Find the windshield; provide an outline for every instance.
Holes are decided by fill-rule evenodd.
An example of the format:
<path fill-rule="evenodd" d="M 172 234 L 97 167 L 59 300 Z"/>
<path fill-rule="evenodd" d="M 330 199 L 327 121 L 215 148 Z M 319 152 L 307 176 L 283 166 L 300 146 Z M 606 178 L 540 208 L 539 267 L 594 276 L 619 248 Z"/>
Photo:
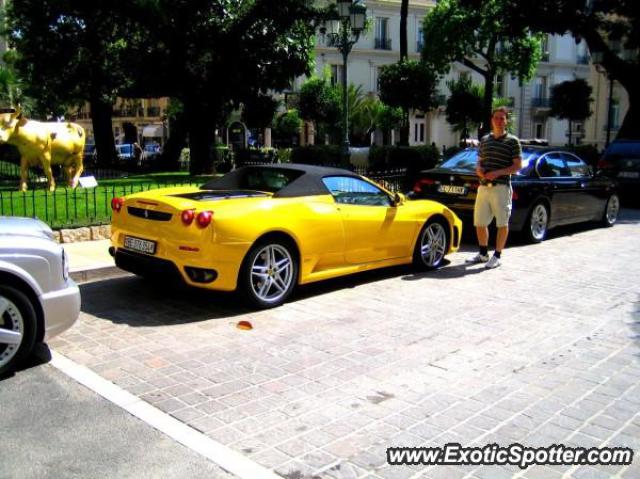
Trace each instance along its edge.
<path fill-rule="evenodd" d="M 468 171 L 472 172 L 476 170 L 475 169 L 478 154 L 477 150 L 473 149 L 468 149 L 470 150 L 465 150 L 458 153 L 440 165 L 440 167 L 450 169 Z"/>
<path fill-rule="evenodd" d="M 475 170 L 478 154 L 478 149 L 469 149 L 460 152 L 444 162 L 440 167 L 455 170 L 467 172 L 475 172 Z M 535 161 L 539 154 L 538 151 L 523 150 L 522 155 L 522 168 L 518 171 L 517 175 L 528 175 L 530 172 Z"/>

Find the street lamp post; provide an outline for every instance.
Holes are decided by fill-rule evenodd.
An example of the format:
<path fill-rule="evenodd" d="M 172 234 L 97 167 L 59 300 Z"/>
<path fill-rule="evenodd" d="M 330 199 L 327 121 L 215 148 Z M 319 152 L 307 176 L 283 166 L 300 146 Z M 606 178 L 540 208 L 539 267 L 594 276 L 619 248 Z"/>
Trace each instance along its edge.
<path fill-rule="evenodd" d="M 342 79 L 343 109 L 343 138 L 341 155 L 343 166 L 348 166 L 350 159 L 350 148 L 348 123 L 349 119 L 348 104 L 348 75 L 347 68 L 348 56 L 353 46 L 358 40 L 365 27 L 366 17 L 366 6 L 359 1 L 347 0 L 336 0 L 337 12 L 334 11 L 330 18 L 322 22 L 319 29 L 321 36 L 327 39 L 327 44 L 337 48 L 342 55 L 343 63 Z"/>

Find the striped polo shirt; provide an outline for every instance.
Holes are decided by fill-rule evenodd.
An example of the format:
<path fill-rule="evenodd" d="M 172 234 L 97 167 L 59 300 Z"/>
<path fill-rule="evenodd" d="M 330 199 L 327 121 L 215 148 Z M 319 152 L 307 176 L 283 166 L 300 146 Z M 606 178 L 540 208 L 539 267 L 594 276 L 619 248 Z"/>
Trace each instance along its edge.
<path fill-rule="evenodd" d="M 521 145 L 517 137 L 508 133 L 500 137 L 495 138 L 491 132 L 490 134 L 484 136 L 481 140 L 479 152 L 479 159 L 481 167 L 487 172 L 493 171 L 512 166 L 514 159 L 522 155 Z M 511 179 L 511 175 L 506 175 L 498 178 L 493 182 L 510 184 Z"/>

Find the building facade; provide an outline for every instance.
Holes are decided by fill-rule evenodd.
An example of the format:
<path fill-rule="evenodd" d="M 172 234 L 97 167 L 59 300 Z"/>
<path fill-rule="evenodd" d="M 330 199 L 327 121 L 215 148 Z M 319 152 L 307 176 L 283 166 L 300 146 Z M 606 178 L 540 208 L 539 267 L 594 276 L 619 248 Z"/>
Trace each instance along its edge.
<path fill-rule="evenodd" d="M 611 104 L 612 122 L 607 121 L 609 100 L 608 79 L 590 64 L 589 52 L 584 41 L 577 42 L 569 35 L 548 35 L 543 43 L 542 59 L 532 80 L 523 84 L 507 73 L 496 79 L 496 96 L 509 98 L 513 117 L 513 130 L 519 137 L 545 139 L 552 145 L 564 145 L 569 141 L 568 120 L 558 120 L 549 116 L 551 87 L 562 82 L 579 78 L 587 80 L 593 89 L 592 115 L 585 123 L 573 122 L 572 143 L 591 143 L 602 149 L 606 141 L 607 126 L 611 125 L 609 132 L 612 140 L 628 108 L 628 100 L 623 89 L 614 82 Z M 367 1 L 367 15 L 370 20 L 372 28 L 361 36 L 348 57 L 348 82 L 362 87 L 363 92 L 372 95 L 378 94 L 377 84 L 380 67 L 399 61 L 400 9 L 400 0 L 376 1 Z M 456 80 L 462 75 L 469 75 L 475 83 L 482 84 L 483 80 L 478 74 L 456 62 L 452 66 L 451 71 L 441 80 L 439 88 L 439 107 L 431 112 L 413 112 L 410 121 L 410 145 L 435 143 L 439 146 L 450 146 L 458 144 L 460 137 L 446 121 L 444 110 L 445 100 L 450 93 L 445 83 L 450 80 Z M 408 49 L 409 59 L 419 59 L 422 46 L 422 22 L 427 13 L 437 3 L 433 0 L 410 0 L 407 27 Z M 338 82 L 342 73 L 342 57 L 336 48 L 327 46 L 320 37 L 316 49 L 316 74 L 321 77 L 326 67 L 330 69 L 333 79 Z M 298 89 L 304 79 L 298 79 L 296 83 Z M 382 138 L 378 136 L 374 139 L 378 144 Z"/>

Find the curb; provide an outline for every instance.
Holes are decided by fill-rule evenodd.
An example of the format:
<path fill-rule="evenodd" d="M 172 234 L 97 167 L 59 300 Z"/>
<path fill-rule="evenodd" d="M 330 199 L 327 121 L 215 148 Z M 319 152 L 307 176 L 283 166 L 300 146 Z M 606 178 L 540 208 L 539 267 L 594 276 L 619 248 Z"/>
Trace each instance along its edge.
<path fill-rule="evenodd" d="M 92 267 L 70 271 L 70 277 L 78 284 L 125 276 L 131 275 L 114 265 L 108 265 L 106 266 Z"/>

